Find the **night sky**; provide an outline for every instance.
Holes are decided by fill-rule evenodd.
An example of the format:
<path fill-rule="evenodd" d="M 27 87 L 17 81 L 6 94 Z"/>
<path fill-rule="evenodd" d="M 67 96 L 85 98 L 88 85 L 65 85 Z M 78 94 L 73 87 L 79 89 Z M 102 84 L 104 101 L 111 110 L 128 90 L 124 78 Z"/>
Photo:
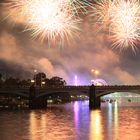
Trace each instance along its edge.
<path fill-rule="evenodd" d="M 16 77 L 28 78 L 33 76 L 35 68 L 39 72 L 46 72 L 47 77 L 58 76 L 64 78 L 68 84 L 74 84 L 74 76 L 77 75 L 78 77 L 78 84 L 86 85 L 90 83 L 90 80 L 96 78 L 92 72 L 91 74 L 91 69 L 99 69 L 100 73 L 97 78 L 103 79 L 109 84 L 140 84 L 140 52 L 138 48 L 136 54 L 129 48 L 125 50 L 115 49 L 111 47 L 110 41 L 106 32 L 102 31 L 96 33 L 96 26 L 92 24 L 90 20 L 89 15 L 83 16 L 83 22 L 81 26 L 81 31 L 74 39 L 69 41 L 69 43 L 65 43 L 62 48 L 58 45 L 48 47 L 47 41 L 41 42 L 37 39 L 32 39 L 30 35 L 29 31 L 23 32 L 25 25 L 24 21 L 18 21 L 14 24 L 7 19 L 4 20 L 6 11 L 1 4 L 0 9 L 0 73 L 3 73 L 7 75 L 12 75 Z"/>

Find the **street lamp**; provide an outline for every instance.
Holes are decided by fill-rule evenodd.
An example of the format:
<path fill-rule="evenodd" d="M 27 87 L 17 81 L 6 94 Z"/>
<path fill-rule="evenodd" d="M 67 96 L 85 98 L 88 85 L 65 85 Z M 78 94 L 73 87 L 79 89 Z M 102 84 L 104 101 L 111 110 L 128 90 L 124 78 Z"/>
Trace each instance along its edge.
<path fill-rule="evenodd" d="M 36 87 L 36 76 L 37 70 L 35 68 L 34 72 L 34 76 L 35 80 L 34 81 Z"/>
<path fill-rule="evenodd" d="M 41 86 L 45 85 L 45 81 L 42 81 L 41 84 Z"/>
<path fill-rule="evenodd" d="M 35 83 L 35 80 L 31 80 L 31 83 Z"/>

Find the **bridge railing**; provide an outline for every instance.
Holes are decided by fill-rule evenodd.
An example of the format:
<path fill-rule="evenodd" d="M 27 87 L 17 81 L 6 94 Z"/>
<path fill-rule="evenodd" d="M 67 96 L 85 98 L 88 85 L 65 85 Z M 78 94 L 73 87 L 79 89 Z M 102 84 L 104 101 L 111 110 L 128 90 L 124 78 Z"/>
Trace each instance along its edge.
<path fill-rule="evenodd" d="M 127 89 L 125 90 L 130 89 L 135 90 L 136 89 L 140 89 L 140 85 L 108 85 L 106 86 L 96 86 L 94 87 L 98 90 L 102 89 L 100 90 L 109 90 L 122 89 Z"/>
<path fill-rule="evenodd" d="M 78 89 L 85 88 L 89 88 L 89 84 L 88 86 L 47 86 L 41 88 L 43 89 Z"/>
<path fill-rule="evenodd" d="M 88 88 L 91 86 L 89 85 L 75 86 L 71 85 L 63 86 L 57 86 L 51 85 L 53 86 L 47 86 L 39 87 L 41 86 L 36 86 L 37 89 L 83 89 Z M 130 88 L 128 89 L 132 88 L 130 89 L 136 89 L 134 88 L 139 89 L 140 87 L 140 85 L 106 85 L 104 86 L 96 86 L 94 87 L 98 90 L 99 89 L 125 89 Z M 5 89 L 10 90 L 8 89 L 14 90 L 18 89 L 23 90 L 29 90 L 30 86 L 18 86 L 12 85 L 10 86 L 0 86 L 0 90 L 4 90 Z"/>
<path fill-rule="evenodd" d="M 27 86 L 16 86 L 10 85 L 12 86 L 0 86 L 0 90 L 7 90 L 12 89 L 10 90 L 23 89 L 29 89 L 31 87 Z"/>

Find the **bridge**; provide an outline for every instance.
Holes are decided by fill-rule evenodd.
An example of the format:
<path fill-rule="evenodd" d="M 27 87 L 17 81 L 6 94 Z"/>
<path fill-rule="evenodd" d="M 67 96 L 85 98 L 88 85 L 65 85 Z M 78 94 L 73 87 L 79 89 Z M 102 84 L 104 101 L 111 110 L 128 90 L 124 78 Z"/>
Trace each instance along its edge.
<path fill-rule="evenodd" d="M 116 85 L 100 86 L 96 86 L 93 85 L 89 86 L 57 86 L 43 87 L 41 88 L 32 86 L 30 87 L 22 87 L 16 88 L 18 87 L 4 88 L 0 88 L 0 95 L 6 96 L 7 95 L 15 95 L 20 96 L 29 100 L 29 108 L 33 109 L 40 108 L 46 108 L 47 106 L 47 100 L 50 95 L 54 95 L 59 92 L 60 93 L 64 93 L 64 96 L 68 93 L 77 91 L 89 95 L 89 105 L 90 109 L 100 108 L 100 97 L 111 93 L 118 92 L 130 92 L 140 94 L 140 85 Z"/>

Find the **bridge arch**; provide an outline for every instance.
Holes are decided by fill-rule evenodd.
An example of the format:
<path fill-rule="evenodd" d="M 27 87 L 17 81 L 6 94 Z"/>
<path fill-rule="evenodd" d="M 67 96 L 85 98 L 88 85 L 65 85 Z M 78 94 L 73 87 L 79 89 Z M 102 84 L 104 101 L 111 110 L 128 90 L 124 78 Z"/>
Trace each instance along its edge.
<path fill-rule="evenodd" d="M 121 90 L 122 91 L 118 90 L 114 90 L 116 91 L 102 91 L 104 92 L 101 91 L 96 94 L 97 97 L 101 97 L 107 95 L 112 94 L 117 92 L 122 93 L 129 93 L 134 94 L 132 93 L 136 94 L 139 94 L 140 96 L 140 91 L 135 90 L 137 91 L 133 91 L 127 90 L 129 91 L 123 90 L 125 91 Z"/>
<path fill-rule="evenodd" d="M 69 95 L 74 93 L 77 92 L 81 93 L 82 94 L 89 94 L 88 89 L 78 89 L 80 90 L 74 89 L 68 89 L 70 90 L 66 89 L 59 89 L 57 90 L 45 90 L 41 92 L 38 93 L 36 97 L 38 98 L 39 97 L 43 97 L 53 95 L 60 93 L 65 94 L 65 95 L 68 94 L 69 94 Z"/>
<path fill-rule="evenodd" d="M 24 93 L 16 91 L 9 91 L 11 92 L 7 91 L 0 91 L 0 96 L 19 96 L 24 98 L 28 98 L 29 97 L 29 93 Z"/>
<path fill-rule="evenodd" d="M 69 94 L 69 92 L 67 91 L 46 91 L 48 92 L 40 93 L 36 96 L 36 98 L 40 98 L 47 97 L 52 95 L 61 94 L 59 93 L 65 94 Z"/>
<path fill-rule="evenodd" d="M 64 91 L 60 92 L 56 91 L 54 92 L 50 92 L 42 94 L 39 96 L 38 97 L 51 96 L 55 95 L 53 96 L 61 94 L 63 95 L 66 94 L 64 95 L 69 94 L 71 93 L 69 92 Z"/>

